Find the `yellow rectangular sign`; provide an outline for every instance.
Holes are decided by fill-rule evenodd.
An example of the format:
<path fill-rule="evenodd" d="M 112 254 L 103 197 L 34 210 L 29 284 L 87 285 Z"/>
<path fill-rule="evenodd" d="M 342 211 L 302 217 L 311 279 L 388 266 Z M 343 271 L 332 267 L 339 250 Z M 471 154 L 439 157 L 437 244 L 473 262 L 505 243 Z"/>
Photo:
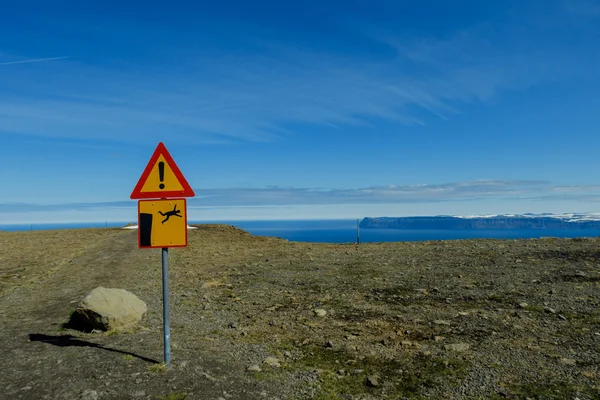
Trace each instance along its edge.
<path fill-rule="evenodd" d="M 188 243 L 186 199 L 177 199 L 143 200 L 138 200 L 138 248 L 156 248 L 185 247 Z"/>

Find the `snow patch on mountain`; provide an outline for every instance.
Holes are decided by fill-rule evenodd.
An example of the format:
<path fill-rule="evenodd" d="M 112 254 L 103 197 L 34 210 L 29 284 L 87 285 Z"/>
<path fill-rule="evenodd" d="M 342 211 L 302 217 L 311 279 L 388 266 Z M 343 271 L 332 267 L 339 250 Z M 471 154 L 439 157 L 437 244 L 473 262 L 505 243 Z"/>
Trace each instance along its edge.
<path fill-rule="evenodd" d="M 562 214 L 542 213 L 537 214 L 531 213 L 526 213 L 524 214 L 497 214 L 475 215 L 454 216 L 454 217 L 467 219 L 482 218 L 553 218 L 570 222 L 596 221 L 600 221 L 600 213 L 566 213 Z"/>

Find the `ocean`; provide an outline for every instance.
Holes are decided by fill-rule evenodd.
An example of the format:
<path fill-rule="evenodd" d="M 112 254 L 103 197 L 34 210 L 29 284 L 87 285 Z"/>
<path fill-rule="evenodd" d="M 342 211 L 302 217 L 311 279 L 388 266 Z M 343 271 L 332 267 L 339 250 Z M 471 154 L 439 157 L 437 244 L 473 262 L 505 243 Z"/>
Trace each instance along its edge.
<path fill-rule="evenodd" d="M 360 243 L 407 241 L 447 240 L 474 239 L 479 238 L 510 239 L 551 237 L 571 238 L 586 237 L 600 237 L 600 229 L 583 229 L 575 230 L 543 229 L 503 230 L 499 229 L 483 230 L 453 230 L 433 229 L 429 230 L 415 229 L 406 230 L 388 229 L 360 229 Z M 188 224 L 218 223 L 232 225 L 245 230 L 255 235 L 277 237 L 293 241 L 331 243 L 353 243 L 357 240 L 356 220 L 305 220 L 303 221 L 189 221 Z M 127 222 L 97 222 L 93 223 L 47 224 L 26 224 L 0 225 L 0 230 L 9 231 L 44 230 L 82 228 L 123 227 Z"/>

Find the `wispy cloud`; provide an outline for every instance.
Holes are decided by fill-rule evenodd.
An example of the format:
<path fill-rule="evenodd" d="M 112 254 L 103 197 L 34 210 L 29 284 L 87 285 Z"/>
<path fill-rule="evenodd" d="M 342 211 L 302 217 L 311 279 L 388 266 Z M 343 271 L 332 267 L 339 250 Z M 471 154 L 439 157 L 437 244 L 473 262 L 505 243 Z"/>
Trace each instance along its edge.
<path fill-rule="evenodd" d="M 46 58 L 35 59 L 31 59 L 15 61 L 5 62 L 0 62 L 0 66 L 6 65 L 21 64 L 30 63 L 43 62 L 56 60 L 65 59 L 69 58 L 69 56 L 62 56 L 58 57 Z"/>
<path fill-rule="evenodd" d="M 219 205 L 223 206 L 284 205 L 351 204 L 409 203 L 422 202 L 466 201 L 485 199 L 503 199 L 535 194 L 540 195 L 548 194 L 552 186 L 548 182 L 528 181 L 512 181 L 483 180 L 479 181 L 439 184 L 377 186 L 355 189 L 290 188 L 277 187 L 250 189 L 239 188 L 225 189 L 197 189 L 196 193 L 198 197 L 190 200 L 190 205 Z"/>
<path fill-rule="evenodd" d="M 88 142 L 72 141 L 68 141 L 52 140 L 51 144 L 55 147 L 79 148 L 90 149 L 108 149 L 109 147 L 105 145 L 93 144 Z M 23 142 L 24 144 L 33 145 L 48 145 L 50 144 L 48 140 L 42 140 L 30 139 Z"/>
<path fill-rule="evenodd" d="M 569 193 L 573 194 L 577 193 L 581 193 L 600 192 L 600 185 L 566 185 L 564 186 L 555 186 L 551 187 L 551 191 L 559 193 Z"/>
<path fill-rule="evenodd" d="M 584 202 L 597 202 L 600 198 L 600 185 L 576 186 L 559 186 L 543 181 L 524 181 L 481 180 L 477 181 L 437 184 L 407 185 L 395 185 L 350 189 L 298 188 L 273 187 L 261 188 L 195 189 L 196 197 L 188 200 L 189 208 L 207 208 L 211 209 L 245 207 L 302 206 L 377 204 L 403 204 L 461 202 L 478 203 L 492 200 L 503 202 L 524 200 L 555 201 L 566 200 Z M 0 204 L 0 214 L 8 214 L 18 212 L 27 212 L 105 210 L 109 215 L 112 211 L 134 208 L 134 201 L 120 201 L 95 203 L 43 204 L 13 203 Z"/>
<path fill-rule="evenodd" d="M 38 70 L 4 72 L 0 76 L 0 129 L 4 132 L 55 137 L 125 141 L 133 142 L 156 139 L 168 130 L 175 140 L 188 143 L 204 142 L 221 143 L 245 141 L 271 141 L 294 131 L 295 124 L 309 124 L 337 128 L 356 125 L 368 126 L 378 119 L 402 125 L 423 125 L 436 118 L 452 118 L 455 113 L 463 112 L 466 104 L 485 102 L 506 91 L 523 89 L 544 81 L 597 72 L 581 70 L 581 56 L 571 54 L 567 46 L 557 42 L 542 29 L 522 21 L 512 21 L 505 25 L 483 24 L 439 37 L 404 37 L 395 31 L 383 37 L 365 31 L 364 37 L 371 37 L 374 46 L 387 46 L 386 52 L 369 56 L 303 47 L 274 40 L 256 41 L 246 37 L 240 47 L 252 47 L 256 52 L 235 51 L 202 53 L 192 48 L 186 58 L 160 68 L 142 64 L 133 69 L 128 61 L 107 68 L 72 62 Z M 44 59 L 19 61 L 36 62 Z"/>
<path fill-rule="evenodd" d="M 566 3 L 565 7 L 567 11 L 576 15 L 576 16 L 589 18 L 600 17 L 600 4 L 598 1 L 590 0 L 571 0 Z"/>

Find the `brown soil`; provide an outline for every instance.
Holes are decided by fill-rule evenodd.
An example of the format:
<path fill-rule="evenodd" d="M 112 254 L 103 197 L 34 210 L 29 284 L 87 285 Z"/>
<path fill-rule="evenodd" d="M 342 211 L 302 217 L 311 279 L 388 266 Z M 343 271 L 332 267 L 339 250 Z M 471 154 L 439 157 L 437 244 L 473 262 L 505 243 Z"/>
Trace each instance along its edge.
<path fill-rule="evenodd" d="M 600 399 L 600 239 L 479 240 L 347 245 L 295 243 L 273 238 L 256 237 L 230 226 L 204 225 L 190 232 L 188 248 L 170 250 L 172 369 L 162 369 L 162 316 L 160 250 L 139 250 L 136 244 L 136 230 L 94 229 L 0 233 L 0 350 L 4 357 L 0 383 L 0 399 L 398 399 L 411 398 L 454 399 Z M 84 333 L 63 327 L 77 303 L 96 286 L 125 288 L 147 302 L 149 311 L 141 326 L 131 333 L 110 332 Z M 276 357 L 279 367 L 265 364 L 267 357 Z M 256 364 L 262 371 L 247 371 Z M 315 310 L 325 310 L 325 316 L 318 316 Z"/>

